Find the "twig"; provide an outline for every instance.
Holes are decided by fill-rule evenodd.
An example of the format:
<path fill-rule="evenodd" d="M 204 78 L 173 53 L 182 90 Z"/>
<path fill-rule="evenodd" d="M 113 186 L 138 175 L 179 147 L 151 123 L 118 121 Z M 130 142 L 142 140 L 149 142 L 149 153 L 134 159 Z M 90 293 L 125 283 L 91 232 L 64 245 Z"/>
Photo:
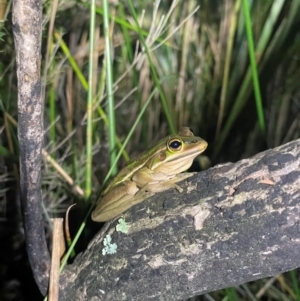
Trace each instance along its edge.
<path fill-rule="evenodd" d="M 59 275 L 60 259 L 62 255 L 62 254 L 65 250 L 65 246 L 62 242 L 63 234 L 63 219 L 61 218 L 52 219 L 53 223 L 52 248 L 51 269 L 50 273 L 49 290 L 49 296 L 48 300 L 51 301 L 58 301 L 59 291 Z"/>

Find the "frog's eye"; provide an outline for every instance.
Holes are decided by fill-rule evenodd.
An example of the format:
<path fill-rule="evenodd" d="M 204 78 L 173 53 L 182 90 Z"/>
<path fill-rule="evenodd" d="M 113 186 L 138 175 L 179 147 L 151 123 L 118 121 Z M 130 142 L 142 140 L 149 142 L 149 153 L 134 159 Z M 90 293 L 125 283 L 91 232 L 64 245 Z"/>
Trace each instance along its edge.
<path fill-rule="evenodd" d="M 171 151 L 180 151 L 182 147 L 182 141 L 178 139 L 171 139 L 173 140 L 169 141 L 168 146 Z"/>

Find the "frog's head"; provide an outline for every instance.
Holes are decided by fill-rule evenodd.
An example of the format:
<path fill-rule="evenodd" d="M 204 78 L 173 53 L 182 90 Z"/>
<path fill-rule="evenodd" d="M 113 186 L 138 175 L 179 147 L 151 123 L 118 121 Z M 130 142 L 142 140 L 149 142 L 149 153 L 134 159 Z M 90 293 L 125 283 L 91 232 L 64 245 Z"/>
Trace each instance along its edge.
<path fill-rule="evenodd" d="M 206 141 L 199 137 L 194 136 L 193 132 L 189 128 L 185 127 L 180 130 L 177 135 L 171 135 L 165 138 L 159 149 L 157 149 L 156 155 L 147 163 L 147 167 L 152 170 L 158 171 L 171 176 L 172 175 L 178 174 L 186 170 L 191 166 L 194 159 L 206 149 L 208 145 Z"/>

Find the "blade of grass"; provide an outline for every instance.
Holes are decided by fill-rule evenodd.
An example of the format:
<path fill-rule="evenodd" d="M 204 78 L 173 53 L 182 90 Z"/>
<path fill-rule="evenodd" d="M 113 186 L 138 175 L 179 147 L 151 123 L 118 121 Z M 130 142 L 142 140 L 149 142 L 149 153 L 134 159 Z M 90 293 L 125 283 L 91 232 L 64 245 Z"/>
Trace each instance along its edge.
<path fill-rule="evenodd" d="M 90 18 L 89 41 L 89 79 L 88 88 L 87 111 L 87 127 L 86 131 L 87 135 L 86 140 L 86 162 L 85 185 L 85 199 L 88 200 L 91 193 L 92 181 L 92 132 L 93 126 L 92 128 L 93 110 L 93 75 L 94 53 L 94 48 L 95 26 L 95 0 L 92 0 L 90 7 Z"/>
<path fill-rule="evenodd" d="M 243 0 L 243 9 L 245 18 L 245 22 L 247 37 L 249 52 L 249 56 L 251 65 L 252 75 L 256 104 L 259 126 L 262 134 L 265 135 L 265 123 L 262 103 L 258 74 L 255 56 L 255 53 L 253 37 L 251 23 L 250 11 L 249 7 L 248 0 Z"/>
<path fill-rule="evenodd" d="M 111 167 L 116 160 L 116 142 L 115 135 L 116 137 L 115 124 L 114 104 L 113 85 L 112 63 L 111 50 L 111 39 L 109 31 L 109 11 L 108 0 L 103 0 L 103 17 L 104 25 L 105 47 L 106 73 L 106 85 L 108 102 L 108 106 L 109 126 L 108 125 L 109 133 L 109 140 L 110 162 Z M 117 170 L 115 165 L 111 172 L 116 175 Z"/>
<path fill-rule="evenodd" d="M 79 80 L 85 90 L 88 90 L 88 83 L 85 78 L 78 66 L 68 47 L 59 34 L 55 29 L 54 32 L 54 36 L 59 43 L 61 48 L 66 56 L 72 68 Z"/>
<path fill-rule="evenodd" d="M 292 280 L 293 286 L 294 291 L 296 295 L 296 299 L 299 301 L 300 301 L 300 292 L 299 283 L 297 277 L 296 271 L 294 270 L 290 271 L 289 273 Z"/>

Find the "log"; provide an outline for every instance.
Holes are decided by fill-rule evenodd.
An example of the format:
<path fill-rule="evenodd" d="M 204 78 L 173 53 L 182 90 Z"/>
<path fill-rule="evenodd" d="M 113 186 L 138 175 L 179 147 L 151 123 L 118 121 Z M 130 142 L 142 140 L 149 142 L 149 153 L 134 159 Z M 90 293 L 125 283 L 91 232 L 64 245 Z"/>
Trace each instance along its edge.
<path fill-rule="evenodd" d="M 76 258 L 73 264 L 66 267 L 61 276 L 60 289 L 60 300 L 181 300 L 196 295 L 282 273 L 300 267 L 300 216 L 299 212 L 300 176 L 300 139 L 270 150 L 260 153 L 251 158 L 234 163 L 221 164 L 200 173 L 179 184 L 185 189 L 183 193 L 172 190 L 157 194 L 132 208 L 122 215 L 128 227 L 128 234 L 116 231 L 117 219 L 108 223 L 93 239 L 86 250 Z M 102 254 L 104 238 L 109 234 L 117 249 L 115 254 Z"/>

